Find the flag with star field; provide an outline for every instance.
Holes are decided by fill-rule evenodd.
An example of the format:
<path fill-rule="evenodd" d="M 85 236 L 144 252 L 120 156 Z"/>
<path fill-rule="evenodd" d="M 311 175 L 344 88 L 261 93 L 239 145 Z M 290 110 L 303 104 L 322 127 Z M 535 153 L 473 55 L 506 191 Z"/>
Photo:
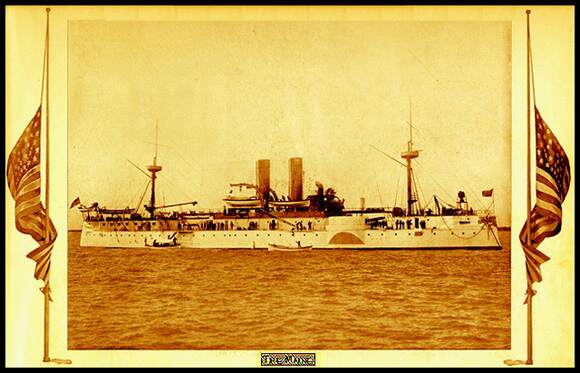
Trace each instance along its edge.
<path fill-rule="evenodd" d="M 57 233 L 52 221 L 46 215 L 46 211 L 40 200 L 41 187 L 40 164 L 41 105 L 35 115 L 23 132 L 9 156 L 7 167 L 7 179 L 10 192 L 15 202 L 15 220 L 18 231 L 29 235 L 40 245 L 26 256 L 36 262 L 34 277 L 47 283 L 50 273 L 51 253 Z M 48 231 L 45 224 L 49 225 Z"/>
<path fill-rule="evenodd" d="M 536 138 L 536 203 L 529 218 L 524 225 L 519 237 L 525 254 L 528 285 L 542 281 L 540 265 L 551 258 L 538 250 L 538 247 L 545 238 L 557 235 L 561 231 L 562 219 L 562 204 L 567 194 L 570 182 L 570 167 L 568 158 L 562 147 L 552 132 L 542 118 L 537 108 L 535 108 Z M 528 241 L 528 224 L 531 224 L 531 240 Z"/>

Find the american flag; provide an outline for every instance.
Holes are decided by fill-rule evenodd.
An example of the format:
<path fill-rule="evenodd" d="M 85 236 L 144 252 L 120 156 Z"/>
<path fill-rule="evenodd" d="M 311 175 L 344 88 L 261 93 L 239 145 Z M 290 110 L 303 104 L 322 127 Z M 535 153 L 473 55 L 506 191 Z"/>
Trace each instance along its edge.
<path fill-rule="evenodd" d="M 49 278 L 51 257 L 52 250 L 57 233 L 52 221 L 48 219 L 49 226 L 48 237 L 46 230 L 46 211 L 40 200 L 41 181 L 40 174 L 40 151 L 41 107 L 39 107 L 34 117 L 23 132 L 9 156 L 7 167 L 7 179 L 10 192 L 15 202 L 15 213 L 16 227 L 20 232 L 30 235 L 40 245 L 26 256 L 35 261 L 36 265 L 34 275 L 36 279 L 40 279 L 47 283 Z"/>
<path fill-rule="evenodd" d="M 550 259 L 550 258 L 538 250 L 538 247 L 545 238 L 557 235 L 561 231 L 562 217 L 562 204 L 567 194 L 570 182 L 570 168 L 568 158 L 562 147 L 552 132 L 542 118 L 537 108 L 535 108 L 536 138 L 536 203 L 529 218 L 524 225 L 519 236 L 526 259 L 527 281 L 530 286 L 535 282 L 542 282 L 540 265 Z M 531 224 L 531 245 L 528 241 L 528 224 Z"/>

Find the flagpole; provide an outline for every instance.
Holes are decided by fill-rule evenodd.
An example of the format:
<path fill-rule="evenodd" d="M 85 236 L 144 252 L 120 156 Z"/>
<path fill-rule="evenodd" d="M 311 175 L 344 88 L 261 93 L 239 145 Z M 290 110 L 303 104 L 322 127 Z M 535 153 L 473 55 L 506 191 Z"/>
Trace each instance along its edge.
<path fill-rule="evenodd" d="M 531 245 L 531 222 L 530 218 L 531 214 L 531 132 L 531 120 L 530 85 L 530 29 L 529 18 L 531 11 L 526 9 L 527 19 L 527 147 L 527 221 L 527 237 L 528 245 Z M 526 365 L 533 365 L 533 360 L 532 356 L 533 350 L 532 309 L 533 290 L 532 285 L 528 280 L 527 289 L 527 356 Z"/>
<path fill-rule="evenodd" d="M 50 168 L 49 163 L 49 148 L 50 144 L 49 137 L 49 65 L 49 18 L 50 8 L 46 8 L 47 21 L 46 26 L 46 133 L 45 170 L 46 176 L 45 181 L 46 185 L 45 194 L 45 202 L 46 220 L 45 224 L 46 232 L 45 240 L 49 240 L 50 234 L 49 195 L 49 172 Z M 44 293 L 44 351 L 43 362 L 50 362 L 51 360 L 49 356 L 49 337 L 50 303 L 50 278 L 48 277 L 46 281 L 43 293 Z"/>

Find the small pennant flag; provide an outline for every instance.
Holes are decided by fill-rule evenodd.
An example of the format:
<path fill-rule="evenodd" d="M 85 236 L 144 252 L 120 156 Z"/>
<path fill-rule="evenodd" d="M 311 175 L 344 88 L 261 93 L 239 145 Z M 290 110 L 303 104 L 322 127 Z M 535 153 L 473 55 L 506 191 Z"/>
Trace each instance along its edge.
<path fill-rule="evenodd" d="M 76 197 L 74 201 L 71 204 L 69 208 L 71 209 L 77 205 L 81 204 L 80 198 L 78 197 Z"/>
<path fill-rule="evenodd" d="M 493 194 L 493 189 L 489 189 L 491 190 L 486 190 L 482 191 L 482 196 L 485 197 L 491 197 Z"/>

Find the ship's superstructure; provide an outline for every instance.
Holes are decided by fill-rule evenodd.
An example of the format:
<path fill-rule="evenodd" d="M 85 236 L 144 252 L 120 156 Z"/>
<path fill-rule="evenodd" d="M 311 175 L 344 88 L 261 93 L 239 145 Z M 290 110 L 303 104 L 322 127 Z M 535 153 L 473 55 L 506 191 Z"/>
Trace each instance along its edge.
<path fill-rule="evenodd" d="M 345 209 L 344 202 L 331 187 L 325 189 L 322 183 L 316 182 L 316 193 L 303 197 L 303 158 L 290 158 L 289 163 L 289 188 L 287 196 L 278 193 L 270 187 L 270 161 L 263 159 L 256 162 L 256 184 L 242 182 L 230 184 L 230 192 L 223 198 L 224 206 L 220 212 L 188 211 L 160 212 L 162 208 L 190 205 L 195 207 L 196 201 L 156 207 L 155 194 L 156 174 L 163 169 L 157 162 L 157 151 L 152 165 L 148 167 L 151 188 L 150 203 L 145 208 L 149 214 L 138 214 L 136 208 L 118 209 L 114 210 L 102 208 L 96 203 L 88 207 L 81 205 L 80 210 L 83 214 L 83 226 L 81 236 L 81 246 L 115 247 L 125 248 L 159 246 L 167 247 L 178 246 L 182 248 L 266 249 L 277 245 L 287 247 L 310 247 L 317 249 L 407 249 L 485 248 L 501 249 L 495 217 L 488 211 L 475 211 L 469 207 L 464 191 L 458 192 L 456 206 L 443 206 L 434 195 L 435 211 L 420 206 L 414 183 L 412 160 L 419 156 L 419 151 L 413 148 L 412 127 L 410 122 L 410 136 L 406 150 L 401 153 L 402 162 L 397 161 L 406 168 L 406 207 L 368 208 L 363 206 L 356 210 Z"/>

